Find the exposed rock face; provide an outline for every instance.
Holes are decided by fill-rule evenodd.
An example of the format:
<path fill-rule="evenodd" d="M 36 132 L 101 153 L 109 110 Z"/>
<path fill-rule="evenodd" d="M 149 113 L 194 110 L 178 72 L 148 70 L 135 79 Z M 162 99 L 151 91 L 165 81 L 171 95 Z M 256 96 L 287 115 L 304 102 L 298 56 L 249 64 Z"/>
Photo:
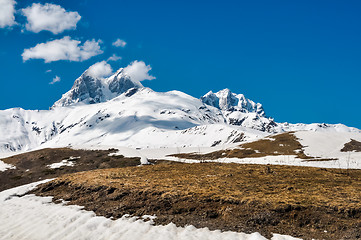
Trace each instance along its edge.
<path fill-rule="evenodd" d="M 132 88 L 142 88 L 143 86 L 139 81 L 135 81 L 125 74 L 121 68 L 113 75 L 108 78 L 104 79 L 96 78 L 89 75 L 87 71 L 86 71 L 75 81 L 73 86 L 67 93 L 63 94 L 61 99 L 54 103 L 53 108 L 59 106 L 68 106 L 77 103 L 82 102 L 86 104 L 91 104 L 103 102 L 111 99 L 127 91 Z"/>
<path fill-rule="evenodd" d="M 120 69 L 112 76 L 108 78 L 108 80 L 109 90 L 113 93 L 119 95 L 123 93 L 132 88 L 142 88 L 143 86 L 140 82 L 132 80 L 130 77 L 123 73 L 123 69 Z"/>
<path fill-rule="evenodd" d="M 246 113 L 249 112 L 254 112 L 263 117 L 265 116 L 264 110 L 262 104 L 253 102 L 252 100 L 248 99 L 247 100 L 243 94 L 237 94 L 233 93 L 228 89 L 224 89 L 214 93 L 211 91 L 202 97 L 201 98 L 202 101 L 207 104 L 218 108 L 222 110 L 239 111 Z"/>
<path fill-rule="evenodd" d="M 253 102 L 252 100 L 248 99 L 242 94 L 236 94 L 232 93 L 229 89 L 225 89 L 215 93 L 209 92 L 201 98 L 202 102 L 217 108 L 221 110 L 228 124 L 242 126 L 268 132 L 278 132 L 275 128 L 277 125 L 272 118 L 267 118 L 263 109 L 262 104 Z"/>
<path fill-rule="evenodd" d="M 71 90 L 63 95 L 64 96 L 53 105 L 56 106 L 65 106 L 70 105 L 74 103 L 80 102 L 93 103 L 97 103 L 101 102 L 104 96 L 102 89 L 102 84 L 100 80 L 87 75 L 85 73 L 75 81 L 73 86 Z"/>

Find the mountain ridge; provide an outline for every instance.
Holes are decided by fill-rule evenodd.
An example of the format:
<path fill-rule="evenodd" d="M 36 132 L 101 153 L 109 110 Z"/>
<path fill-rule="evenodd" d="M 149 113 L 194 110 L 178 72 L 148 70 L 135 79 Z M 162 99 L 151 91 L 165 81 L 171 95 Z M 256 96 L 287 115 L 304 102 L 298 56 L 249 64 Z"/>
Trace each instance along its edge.
<path fill-rule="evenodd" d="M 115 97 L 123 93 L 132 88 L 142 88 L 143 86 L 140 82 L 134 80 L 124 72 L 124 68 L 120 68 L 116 73 L 107 78 L 99 78 L 90 74 L 89 70 L 86 70 L 80 77 L 76 79 L 72 87 L 69 91 L 62 95 L 61 99 L 55 102 L 51 108 L 68 106 L 77 103 L 82 102 L 86 104 L 91 104 L 98 103 L 110 100 Z"/>
<path fill-rule="evenodd" d="M 87 71 L 75 80 L 73 87 L 56 102 L 50 110 L 26 110 L 19 108 L 8 109 L 0 111 L 0 152 L 21 151 L 44 147 L 85 145 L 98 146 L 104 145 L 150 148 L 209 146 L 254 140 L 271 134 L 298 130 L 315 131 L 361 132 L 359 129 L 348 127 L 342 124 L 302 124 L 276 123 L 273 118 L 267 117 L 261 104 L 248 99 L 242 94 L 234 94 L 228 88 L 215 93 L 211 91 L 198 99 L 180 91 L 156 92 L 143 86 L 140 82 L 133 79 L 121 69 L 108 78 L 99 78 L 89 75 Z"/>

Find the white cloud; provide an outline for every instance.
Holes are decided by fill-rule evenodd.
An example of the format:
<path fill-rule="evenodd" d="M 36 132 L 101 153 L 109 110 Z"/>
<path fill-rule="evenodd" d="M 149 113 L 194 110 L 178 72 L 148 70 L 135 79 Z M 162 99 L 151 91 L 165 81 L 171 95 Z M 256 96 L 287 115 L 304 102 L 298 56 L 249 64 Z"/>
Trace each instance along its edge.
<path fill-rule="evenodd" d="M 47 72 L 45 73 L 49 73 L 53 71 L 50 69 L 45 71 Z"/>
<path fill-rule="evenodd" d="M 150 75 L 149 74 L 148 72 L 152 69 L 150 65 L 146 65 L 143 61 L 136 61 L 138 60 L 134 61 L 126 67 L 124 68 L 123 72 L 132 78 L 132 80 L 136 81 L 151 80 L 155 79 L 155 77 Z"/>
<path fill-rule="evenodd" d="M 16 24 L 15 19 L 15 15 L 14 17 L 15 11 L 15 6 L 16 2 L 13 0 L 0 0 L 0 28 L 10 27 Z"/>
<path fill-rule="evenodd" d="M 117 61 L 122 59 L 122 57 L 118 56 L 115 54 L 112 55 L 112 56 L 107 59 L 107 61 Z"/>
<path fill-rule="evenodd" d="M 116 41 L 112 43 L 113 46 L 120 47 L 125 47 L 126 43 L 127 44 L 124 40 L 118 39 Z"/>
<path fill-rule="evenodd" d="M 100 78 L 107 77 L 111 75 L 113 71 L 112 67 L 105 61 L 101 61 L 94 64 L 87 69 L 87 75 L 96 78 Z"/>
<path fill-rule="evenodd" d="M 62 79 L 58 76 L 55 76 L 51 82 L 48 83 L 51 84 L 51 85 L 57 82 L 60 82 L 61 80 Z"/>
<path fill-rule="evenodd" d="M 94 39 L 90 41 L 88 39 L 82 46 L 80 41 L 76 40 L 72 40 L 68 35 L 63 38 L 38 44 L 34 47 L 29 49 L 25 49 L 22 55 L 23 61 L 26 61 L 30 59 L 43 59 L 47 63 L 55 61 L 63 60 L 76 61 L 83 61 L 88 59 L 92 57 L 103 53 L 100 47 L 101 40 L 95 41 Z"/>
<path fill-rule="evenodd" d="M 58 34 L 66 30 L 71 29 L 76 29 L 77 22 L 82 18 L 77 12 L 73 12 L 67 11 L 59 5 L 51 4 L 47 3 L 43 5 L 39 3 L 33 3 L 32 5 L 26 8 L 22 9 L 22 14 L 26 17 L 28 22 L 26 25 L 26 29 L 33 32 L 37 33 L 43 30 L 49 31 L 54 34 Z"/>

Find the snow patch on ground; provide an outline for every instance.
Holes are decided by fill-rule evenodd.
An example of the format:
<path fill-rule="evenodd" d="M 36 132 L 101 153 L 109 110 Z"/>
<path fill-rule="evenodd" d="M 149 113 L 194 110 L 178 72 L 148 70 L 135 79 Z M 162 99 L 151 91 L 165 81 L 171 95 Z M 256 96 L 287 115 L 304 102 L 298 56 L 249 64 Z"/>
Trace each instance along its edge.
<path fill-rule="evenodd" d="M 301 132 L 295 132 L 296 136 L 304 147 L 306 155 L 324 159 L 324 161 L 320 161 L 315 158 L 316 161 L 310 161 L 306 159 L 301 159 L 294 155 L 287 155 L 269 156 L 254 158 L 244 158 L 240 159 L 236 158 L 227 158 L 226 155 L 222 158 L 215 160 L 210 160 L 210 162 L 232 163 L 247 164 L 266 164 L 279 165 L 300 166 L 326 168 L 357 169 L 361 169 L 361 153 L 356 152 L 346 153 L 340 151 L 345 143 L 350 141 L 351 138 L 361 142 L 361 134 L 357 133 L 344 133 L 312 132 L 303 131 Z M 228 144 L 211 147 L 180 147 L 158 148 L 153 148 L 137 149 L 126 147 L 106 146 L 102 147 L 98 146 L 77 146 L 76 149 L 101 149 L 105 150 L 110 148 L 114 148 L 118 149 L 118 152 L 109 154 L 112 155 L 122 155 L 126 157 L 145 157 L 149 159 L 160 159 L 190 163 L 204 162 L 204 160 L 201 161 L 171 157 L 169 155 L 184 153 L 188 153 L 205 154 L 222 150 L 240 148 L 238 143 Z M 346 135 L 348 137 L 340 137 Z M 312 139 L 316 136 L 316 140 Z M 271 140 L 274 138 L 266 138 Z"/>
<path fill-rule="evenodd" d="M 349 161 L 345 160 L 334 160 L 310 161 L 303 159 L 298 158 L 296 155 L 280 155 L 276 156 L 269 156 L 253 158 L 228 158 L 226 157 L 215 160 L 198 160 L 186 159 L 174 157 L 167 157 L 163 159 L 173 161 L 177 161 L 185 163 L 195 163 L 208 162 L 231 163 L 246 164 L 281 165 L 295 166 L 312 167 L 324 168 L 351 169 L 361 169 L 361 158 L 353 158 Z"/>
<path fill-rule="evenodd" d="M 75 160 L 80 158 L 80 156 L 78 157 L 72 157 L 72 156 L 67 159 L 65 159 L 58 163 L 54 163 L 46 166 L 49 168 L 54 169 L 59 168 L 65 166 L 69 166 L 71 167 L 75 165 L 74 159 Z"/>
<path fill-rule="evenodd" d="M 7 171 L 5 170 L 12 169 L 16 169 L 16 167 L 10 164 L 8 164 L 0 160 L 0 172 Z"/>
<path fill-rule="evenodd" d="M 299 238 L 295 238 L 287 235 L 273 234 L 272 240 L 303 240 Z"/>
<path fill-rule="evenodd" d="M 145 156 L 149 159 L 164 159 L 170 155 L 184 153 L 189 153 L 204 154 L 211 153 L 217 151 L 227 150 L 234 149 L 240 149 L 240 143 L 232 143 L 228 144 L 225 144 L 212 147 L 199 146 L 189 147 L 177 147 L 155 148 L 145 148 L 135 149 L 127 147 L 123 147 L 109 146 L 102 148 L 96 146 L 92 147 L 79 146 L 74 149 L 88 149 L 95 150 L 99 149 L 105 150 L 110 148 L 114 148 L 118 150 L 118 152 L 112 153 L 109 155 L 122 155 L 126 157 L 136 157 Z M 256 140 L 251 140 L 243 142 L 241 144 L 254 141 Z"/>
<path fill-rule="evenodd" d="M 172 223 L 165 226 L 156 226 L 152 225 L 152 221 L 145 222 L 138 218 L 125 216 L 117 220 L 113 220 L 103 217 L 96 216 L 94 212 L 83 210 L 81 206 L 67 206 L 63 204 L 56 204 L 52 203 L 52 197 L 40 197 L 33 195 L 21 196 L 36 186 L 49 180 L 34 183 L 11 189 L 0 192 L 0 239 L 6 240 L 10 240 L 14 239 L 19 240 L 24 239 L 28 240 L 37 239 L 85 239 L 89 240 L 112 239 L 123 240 L 134 239 L 151 240 L 156 239 L 163 240 L 201 240 L 205 239 L 250 240 L 265 240 L 265 238 L 258 233 L 247 234 L 243 233 L 231 232 L 211 231 L 207 228 L 198 229 L 192 226 L 182 227 L 177 227 Z M 272 239 L 275 240 L 296 240 L 293 237 L 275 234 Z"/>
<path fill-rule="evenodd" d="M 148 158 L 144 156 L 141 156 L 140 162 L 142 165 L 146 165 L 149 164 Z"/>

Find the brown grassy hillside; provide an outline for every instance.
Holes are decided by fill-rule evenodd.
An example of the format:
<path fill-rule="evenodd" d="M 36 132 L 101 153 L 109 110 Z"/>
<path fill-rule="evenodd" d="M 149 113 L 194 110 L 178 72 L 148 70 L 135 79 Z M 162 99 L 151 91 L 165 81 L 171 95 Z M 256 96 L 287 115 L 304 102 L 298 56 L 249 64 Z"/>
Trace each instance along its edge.
<path fill-rule="evenodd" d="M 307 239 L 355 239 L 361 237 L 361 170 L 322 169 L 318 168 L 287 166 L 249 165 L 209 163 L 190 164 L 172 163 L 165 163 L 151 166 L 118 168 L 81 172 L 61 177 L 54 181 L 41 186 L 35 194 L 55 196 L 55 199 L 63 199 L 73 204 L 77 204 L 104 216 L 118 218 L 125 214 L 131 214 L 137 216 L 148 214 L 157 216 L 156 224 L 165 224 L 172 222 L 180 226 L 190 224 L 199 227 L 246 232 L 253 232 L 257 231 L 268 237 L 273 233 L 286 234 Z"/>

